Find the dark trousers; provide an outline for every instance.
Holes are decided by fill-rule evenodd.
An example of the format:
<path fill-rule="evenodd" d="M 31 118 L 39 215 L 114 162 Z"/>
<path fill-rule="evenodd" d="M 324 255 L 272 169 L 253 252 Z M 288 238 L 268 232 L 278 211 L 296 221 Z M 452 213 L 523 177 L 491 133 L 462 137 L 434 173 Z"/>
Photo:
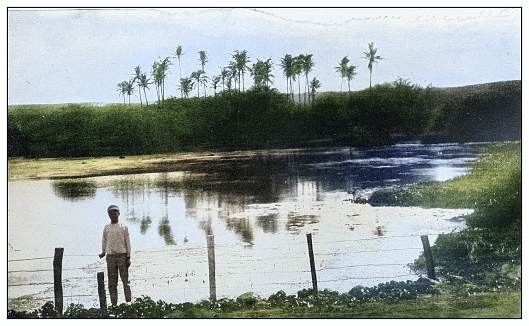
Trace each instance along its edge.
<path fill-rule="evenodd" d="M 128 268 L 126 264 L 126 254 L 111 254 L 106 256 L 108 276 L 108 283 L 109 293 L 112 305 L 117 305 L 118 293 L 117 295 L 118 274 L 122 280 L 124 291 L 126 303 L 131 301 L 131 292 L 129 279 L 128 274 Z"/>

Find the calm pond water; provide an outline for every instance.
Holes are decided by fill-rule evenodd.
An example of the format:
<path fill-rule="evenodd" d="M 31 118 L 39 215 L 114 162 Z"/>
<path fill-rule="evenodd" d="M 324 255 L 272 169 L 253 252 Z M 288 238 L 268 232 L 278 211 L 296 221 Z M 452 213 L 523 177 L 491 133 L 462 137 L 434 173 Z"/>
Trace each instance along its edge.
<path fill-rule="evenodd" d="M 293 294 L 302 289 L 312 287 L 306 240 L 306 233 L 312 233 L 319 287 L 347 293 L 355 285 L 371 286 L 382 282 L 418 279 L 407 267 L 422 251 L 419 235 L 429 234 L 431 243 L 438 234 L 465 228 L 460 217 L 472 211 L 389 207 L 375 207 L 354 203 L 353 198 L 368 197 L 373 190 L 430 180 L 442 181 L 468 173 L 477 154 L 477 147 L 452 144 L 423 145 L 419 144 L 400 144 L 395 146 L 364 149 L 349 148 L 301 149 L 234 153 L 222 158 L 212 155 L 208 159 L 190 162 L 178 171 L 63 180 L 13 181 L 8 184 L 8 298 L 32 295 L 40 305 L 53 297 L 52 259 L 55 247 L 64 247 L 63 273 L 65 304 L 82 303 L 89 307 L 98 305 L 96 273 L 106 269 L 104 260 L 98 260 L 103 226 L 109 222 L 105 207 L 113 203 L 121 207 L 121 221 L 128 225 L 133 249 L 131 276 L 133 296 L 145 295 L 172 303 L 209 299 L 209 292 L 206 232 L 214 234 L 216 263 L 217 297 L 234 297 L 250 291 L 265 297 L 280 290 Z"/>

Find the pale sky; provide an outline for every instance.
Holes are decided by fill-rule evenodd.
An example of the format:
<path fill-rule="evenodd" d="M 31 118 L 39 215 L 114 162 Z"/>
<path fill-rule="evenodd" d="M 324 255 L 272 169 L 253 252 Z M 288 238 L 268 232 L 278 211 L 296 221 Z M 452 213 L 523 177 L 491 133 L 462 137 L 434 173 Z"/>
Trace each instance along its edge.
<path fill-rule="evenodd" d="M 363 54 L 368 48 L 368 43 L 373 42 L 382 58 L 373 68 L 373 85 L 403 78 L 422 86 L 451 87 L 499 81 L 521 79 L 521 8 L 515 8 L 300 8 L 209 8 L 169 8 L 65 9 L 10 9 L 7 13 L 7 96 L 9 105 L 90 102 L 103 103 L 124 101 L 117 91 L 117 84 L 132 77 L 136 65 L 149 74 L 154 61 L 173 55 L 178 45 L 182 46 L 184 54 L 181 58 L 182 78 L 200 69 L 199 51 L 206 51 L 209 59 L 204 69 L 209 78 L 220 73 L 221 67 L 227 66 L 236 50 L 247 50 L 251 63 L 270 58 L 275 65 L 273 87 L 285 93 L 286 83 L 280 63 L 284 55 L 313 54 L 314 67 L 308 78 L 317 78 L 322 83 L 321 92 L 347 90 L 335 68 L 344 56 L 348 56 L 351 65 L 357 66 L 357 74 L 351 84 L 353 91 L 369 88 L 369 71 Z M 165 97 L 180 96 L 178 61 L 173 58 L 166 84 Z M 146 93 L 150 102 L 156 99 L 155 87 Z M 244 85 L 252 85 L 251 77 L 248 73 Z M 139 102 L 139 98 L 134 94 L 130 101 Z M 214 94 L 211 88 L 206 94 Z"/>

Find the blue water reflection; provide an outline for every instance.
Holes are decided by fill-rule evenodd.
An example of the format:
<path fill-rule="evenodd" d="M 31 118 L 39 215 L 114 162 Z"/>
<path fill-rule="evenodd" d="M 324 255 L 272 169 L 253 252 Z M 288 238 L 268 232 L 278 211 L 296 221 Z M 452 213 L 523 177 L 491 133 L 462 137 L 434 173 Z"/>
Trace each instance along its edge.
<path fill-rule="evenodd" d="M 120 205 L 123 220 L 129 227 L 135 259 L 136 291 L 170 301 L 203 299 L 207 289 L 196 292 L 196 283 L 184 284 L 190 288 L 185 297 L 168 288 L 167 293 L 153 292 L 154 283 L 140 283 L 157 273 L 164 277 L 203 258 L 206 234 L 214 233 L 218 256 L 224 255 L 228 272 L 222 276 L 238 275 L 236 280 L 229 280 L 224 295 L 239 294 L 251 289 L 264 294 L 290 288 L 294 291 L 307 284 L 287 284 L 273 277 L 300 279 L 301 271 L 306 270 L 306 259 L 297 254 L 304 250 L 303 232 L 315 232 L 318 237 L 321 263 L 340 267 L 325 271 L 341 275 L 322 274 L 322 279 L 332 279 L 325 286 L 335 290 L 348 290 L 372 271 L 345 268 L 353 264 L 346 256 L 336 256 L 342 245 L 352 240 L 350 251 L 365 251 L 363 239 L 373 236 L 373 230 L 381 225 L 389 234 L 400 235 L 450 232 L 465 225 L 449 216 L 445 218 L 407 211 L 396 214 L 394 208 L 374 208 L 368 205 L 351 204 L 351 195 L 368 196 L 374 189 L 399 186 L 424 181 L 441 181 L 468 173 L 481 145 L 442 144 L 438 145 L 400 144 L 393 146 L 360 149 L 347 147 L 277 150 L 216 154 L 167 167 L 167 172 L 162 172 L 64 180 L 12 181 L 9 185 L 9 259 L 22 259 L 49 256 L 56 247 L 63 247 L 68 255 L 75 255 L 75 264 L 68 262 L 70 268 L 94 266 L 69 277 L 76 280 L 93 280 L 96 271 L 104 266 L 98 257 L 103 226 L 108 222 L 106 207 L 110 204 Z M 409 238 L 393 237 L 384 242 L 374 242 L 380 251 L 376 259 L 396 259 L 395 253 L 384 254 L 386 246 L 415 248 L 398 256 L 404 275 L 398 277 L 409 277 L 407 265 L 418 257 L 421 249 L 414 244 L 398 243 Z M 174 259 L 170 250 L 193 251 L 184 264 L 169 265 Z M 240 275 L 250 275 L 248 271 L 264 271 L 273 267 L 281 270 L 256 276 L 259 280 L 240 281 Z M 10 298 L 34 292 L 33 286 L 25 287 L 10 287 Z M 274 265 L 260 258 L 267 256 L 280 257 Z M 394 276 L 391 264 L 390 270 L 382 270 L 381 274 Z M 88 286 L 82 290 L 72 289 L 76 294 L 94 289 Z M 283 265 L 292 267 L 291 275 L 281 269 Z M 30 266 L 18 265 L 12 269 L 28 270 Z M 168 287 L 166 282 L 157 281 L 156 286 Z M 300 248 L 291 251 L 291 246 L 300 244 Z M 253 264 L 247 260 L 253 256 L 257 257 Z M 261 289 L 252 288 L 263 282 Z M 198 276 L 193 280 L 204 284 Z M 331 240 L 338 241 L 334 247 Z"/>

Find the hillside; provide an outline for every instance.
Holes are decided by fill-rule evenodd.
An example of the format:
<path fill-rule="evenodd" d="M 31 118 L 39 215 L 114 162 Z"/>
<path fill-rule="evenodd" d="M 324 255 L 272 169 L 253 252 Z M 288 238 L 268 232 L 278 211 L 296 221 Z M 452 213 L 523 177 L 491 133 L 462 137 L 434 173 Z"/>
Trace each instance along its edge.
<path fill-rule="evenodd" d="M 466 142 L 473 141 L 498 141 L 521 140 L 522 89 L 521 80 L 515 80 L 448 88 L 433 88 L 434 99 L 433 103 L 434 121 L 433 132 L 441 139 Z"/>

